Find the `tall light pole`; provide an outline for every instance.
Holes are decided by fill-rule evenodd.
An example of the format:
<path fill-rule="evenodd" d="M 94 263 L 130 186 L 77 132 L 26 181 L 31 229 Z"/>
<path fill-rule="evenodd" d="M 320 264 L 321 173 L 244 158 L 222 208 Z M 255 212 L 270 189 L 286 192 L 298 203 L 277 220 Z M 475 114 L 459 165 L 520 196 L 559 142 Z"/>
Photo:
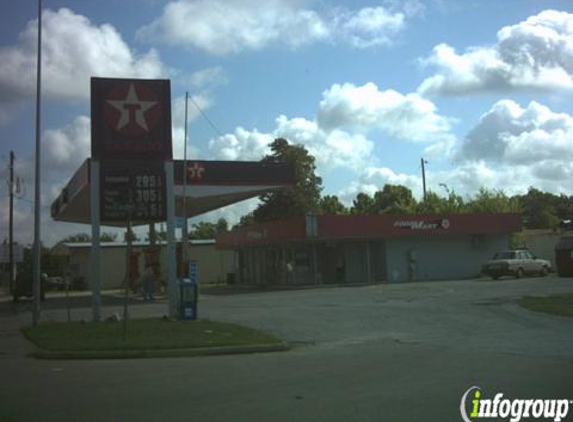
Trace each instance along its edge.
<path fill-rule="evenodd" d="M 188 121 L 187 123 L 188 115 L 188 93 L 186 90 L 185 99 L 185 116 L 184 139 L 184 155 L 183 178 L 183 216 L 184 222 L 182 232 L 183 241 L 182 246 L 183 277 L 187 277 L 188 265 L 187 263 L 188 259 L 188 250 L 187 246 L 188 242 L 188 224 L 186 211 L 187 197 L 186 198 L 187 192 L 187 131 Z"/>
<path fill-rule="evenodd" d="M 35 167 L 35 202 L 34 225 L 34 230 L 33 285 L 34 300 L 33 311 L 33 327 L 37 326 L 40 317 L 41 267 L 41 251 L 40 228 L 40 175 L 41 165 L 40 142 L 41 120 L 41 61 L 42 21 L 42 0 L 38 0 L 38 24 L 37 57 L 36 112 Z"/>
<path fill-rule="evenodd" d="M 426 159 L 421 158 L 421 169 L 422 173 L 423 189 L 423 197 L 424 203 L 426 200 L 426 185 L 425 168 L 425 164 L 429 163 L 425 160 Z"/>
<path fill-rule="evenodd" d="M 15 289 L 14 278 L 15 274 L 14 273 L 13 233 L 13 210 L 14 188 L 14 152 L 10 150 L 9 185 L 9 267 L 9 286 L 10 292 L 15 299 L 17 297 Z"/>

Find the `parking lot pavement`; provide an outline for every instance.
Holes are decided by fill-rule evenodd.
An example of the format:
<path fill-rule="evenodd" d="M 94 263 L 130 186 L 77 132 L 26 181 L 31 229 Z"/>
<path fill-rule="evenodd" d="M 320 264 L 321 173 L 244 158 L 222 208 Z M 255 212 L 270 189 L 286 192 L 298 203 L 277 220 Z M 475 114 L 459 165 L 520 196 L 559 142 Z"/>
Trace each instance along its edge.
<path fill-rule="evenodd" d="M 471 386 L 478 385 L 487 397 L 501 391 L 507 397 L 536 398 L 573 398 L 573 320 L 528 311 L 516 305 L 514 300 L 525 295 L 546 295 L 573 291 L 573 280 L 548 277 L 531 279 L 478 280 L 379 285 L 203 297 L 200 303 L 200 317 L 241 323 L 274 333 L 296 344 L 292 351 L 282 353 L 202 358 L 113 361 L 36 361 L 22 357 L 27 344 L 16 336 L 1 338 L 0 371 L 7 382 L 0 384 L 0 420 L 29 421 L 57 421 L 70 420 L 165 421 L 169 420 L 262 421 L 458 421 L 461 395 Z M 132 306 L 133 314 L 139 316 L 163 315 L 166 303 Z M 30 319 L 23 309 L 18 315 L 0 314 L 0 324 L 16 326 Z M 51 309 L 44 312 L 44 318 L 65 319 L 65 309 Z M 89 317 L 89 309 L 74 310 L 76 316 Z M 114 313 L 116 308 L 109 306 L 104 313 Z"/>
<path fill-rule="evenodd" d="M 573 358 L 572 319 L 536 313 L 523 309 L 515 303 L 516 299 L 528 295 L 548 295 L 554 293 L 573 292 L 573 280 L 549 277 L 516 280 L 506 279 L 493 282 L 485 279 L 476 280 L 375 285 L 365 287 L 267 293 L 209 298 L 201 312 L 203 317 L 247 324 L 271 332 L 292 342 L 311 343 L 324 348 L 342 347 L 355 344 L 389 340 L 403 343 L 428 344 L 469 351 L 487 351 L 537 357 Z"/>

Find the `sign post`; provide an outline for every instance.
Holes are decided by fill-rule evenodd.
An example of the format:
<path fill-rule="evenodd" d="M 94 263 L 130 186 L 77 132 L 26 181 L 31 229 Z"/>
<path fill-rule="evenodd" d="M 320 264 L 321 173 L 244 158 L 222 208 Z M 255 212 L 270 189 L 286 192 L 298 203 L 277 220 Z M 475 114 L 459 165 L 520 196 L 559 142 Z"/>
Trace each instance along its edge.
<path fill-rule="evenodd" d="M 92 249 L 90 255 L 90 266 L 91 278 L 90 282 L 92 291 L 92 303 L 93 321 L 98 322 L 101 318 L 101 264 L 100 241 L 100 165 L 99 161 L 92 160 L 90 164 L 91 192 L 90 191 L 91 198 L 90 199 L 92 227 Z"/>
<path fill-rule="evenodd" d="M 167 269 L 167 281 L 169 304 L 169 315 L 172 319 L 177 317 L 178 303 L 178 293 L 176 271 L 175 230 L 174 232 L 175 219 L 174 177 L 173 164 L 172 160 L 165 163 L 165 171 L 167 182 Z"/>

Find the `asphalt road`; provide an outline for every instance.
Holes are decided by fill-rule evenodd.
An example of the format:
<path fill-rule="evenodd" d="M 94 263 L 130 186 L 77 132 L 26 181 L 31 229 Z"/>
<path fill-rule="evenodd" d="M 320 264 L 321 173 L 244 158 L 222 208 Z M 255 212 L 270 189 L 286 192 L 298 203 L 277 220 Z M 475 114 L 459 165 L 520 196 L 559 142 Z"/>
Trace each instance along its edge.
<path fill-rule="evenodd" d="M 548 278 L 491 281 L 482 280 L 412 283 L 202 297 L 200 312 L 202 317 L 241 323 L 276 334 L 294 345 L 292 351 L 267 354 L 171 359 L 94 361 L 39 361 L 24 357 L 32 347 L 19 337 L 17 328 L 31 320 L 25 303 L 15 308 L 0 303 L 0 421 L 250 421 L 440 421 L 461 421 L 459 410 L 461 395 L 473 385 L 481 387 L 484 396 L 491 397 L 500 392 L 509 398 L 573 398 L 573 319 L 530 312 L 515 305 L 515 299 L 527 295 L 545 295 L 562 292 L 573 292 L 573 279 Z M 162 315 L 166 309 L 166 303 L 132 305 L 133 316 Z M 43 320 L 65 319 L 65 312 L 56 306 L 46 306 Z M 73 318 L 89 318 L 89 309 L 73 309 Z M 120 309 L 112 299 L 103 314 L 111 314 Z M 573 421 L 573 409 L 566 420 Z"/>

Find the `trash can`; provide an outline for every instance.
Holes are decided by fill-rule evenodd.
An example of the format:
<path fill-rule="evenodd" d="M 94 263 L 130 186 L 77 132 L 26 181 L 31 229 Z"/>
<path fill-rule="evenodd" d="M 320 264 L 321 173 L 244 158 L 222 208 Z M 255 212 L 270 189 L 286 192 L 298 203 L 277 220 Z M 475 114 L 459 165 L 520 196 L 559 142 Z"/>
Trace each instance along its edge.
<path fill-rule="evenodd" d="M 180 295 L 179 302 L 179 320 L 191 321 L 197 319 L 198 285 L 193 279 L 184 278 L 179 280 L 179 291 Z"/>

